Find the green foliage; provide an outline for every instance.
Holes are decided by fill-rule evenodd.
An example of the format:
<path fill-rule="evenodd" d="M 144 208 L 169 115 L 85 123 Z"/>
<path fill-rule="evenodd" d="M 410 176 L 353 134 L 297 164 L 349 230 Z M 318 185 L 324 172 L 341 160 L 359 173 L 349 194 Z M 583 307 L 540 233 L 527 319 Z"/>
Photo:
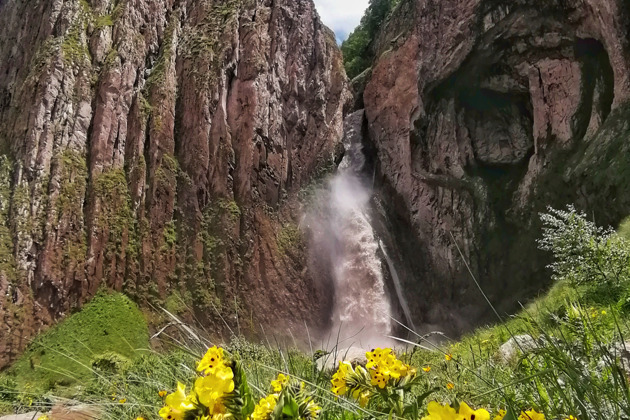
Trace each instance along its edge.
<path fill-rule="evenodd" d="M 353 79 L 362 73 L 371 66 L 375 53 L 372 47 L 373 42 L 378 34 L 380 29 L 392 11 L 401 0 L 370 0 L 369 5 L 359 25 L 342 44 L 341 48 L 344 58 L 344 67 L 349 78 Z"/>
<path fill-rule="evenodd" d="M 62 385 L 69 385 L 82 382 L 91 375 L 93 363 L 103 364 L 106 357 L 112 360 L 112 352 L 131 360 L 148 347 L 148 335 L 147 324 L 137 306 L 122 294 L 101 292 L 79 312 L 71 316 L 48 331 L 37 337 L 11 369 L 18 383 L 23 386 L 27 384 L 46 389 Z"/>
<path fill-rule="evenodd" d="M 114 22 L 113 17 L 112 15 L 100 15 L 102 16 L 97 16 L 94 21 L 95 27 L 98 29 L 100 29 L 113 26 Z"/>
<path fill-rule="evenodd" d="M 93 181 L 93 191 L 94 197 L 100 204 L 100 211 L 97 216 L 96 221 L 96 225 L 103 233 L 107 233 L 105 251 L 106 257 L 110 260 L 117 257 L 122 251 L 124 234 L 132 231 L 135 223 L 135 218 L 131 206 L 131 199 L 127 184 L 126 176 L 123 169 L 111 169 L 96 176 Z"/>
<path fill-rule="evenodd" d="M 61 50 L 63 54 L 64 61 L 69 65 L 79 64 L 91 61 L 91 59 L 85 33 L 86 27 L 86 21 L 84 17 L 81 17 L 68 31 L 64 37 L 61 46 Z"/>
<path fill-rule="evenodd" d="M 215 81 L 222 67 L 225 56 L 224 52 L 231 47 L 230 43 L 224 41 L 224 33 L 238 26 L 238 12 L 242 5 L 244 0 L 226 0 L 221 2 L 207 2 L 203 5 L 205 12 L 201 21 L 182 34 L 182 52 L 184 56 L 191 60 L 203 63 L 205 71 L 195 71 L 191 73 L 200 84 L 208 86 Z M 247 57 L 248 60 L 259 60 L 255 57 Z"/>
<path fill-rule="evenodd" d="M 49 38 L 45 40 L 34 55 L 30 63 L 28 76 L 26 80 L 27 85 L 36 83 L 38 82 L 43 70 L 48 67 L 57 56 L 61 48 L 63 40 L 60 36 L 57 38 Z"/>
<path fill-rule="evenodd" d="M 109 351 L 94 357 L 91 363 L 92 370 L 100 374 L 110 374 L 123 372 L 129 368 L 132 364 L 131 360 L 115 352 Z"/>
<path fill-rule="evenodd" d="M 88 382 L 82 399 L 104 407 L 105 411 L 103 418 L 107 420 L 132 419 L 141 416 L 148 420 L 158 420 L 157 411 L 149 407 L 159 407 L 163 402 L 159 395 L 159 391 L 172 390 L 176 387 L 178 381 L 189 382 L 194 379 L 195 358 L 190 353 L 182 351 L 175 351 L 167 354 L 147 353 L 138 356 L 131 366 L 122 371 L 109 375 L 93 375 Z"/>
<path fill-rule="evenodd" d="M 179 172 L 179 165 L 175 157 L 169 154 L 164 154 L 158 167 L 155 174 L 156 184 L 161 188 L 167 189 L 167 190 L 176 188 L 177 180 L 177 176 Z"/>
<path fill-rule="evenodd" d="M 70 231 L 62 244 L 62 249 L 56 254 L 53 263 L 59 272 L 79 266 L 84 263 L 87 251 L 87 237 L 83 220 L 83 207 L 86 195 L 88 174 L 86 160 L 82 153 L 67 148 L 56 160 L 59 167 L 59 192 L 53 205 L 56 212 L 57 223 L 71 224 L 79 229 Z"/>
<path fill-rule="evenodd" d="M 146 87 L 147 97 L 151 97 L 151 91 L 154 89 L 159 90 L 164 88 L 166 73 L 168 70 L 174 53 L 173 46 L 174 35 L 179 18 L 177 14 L 174 14 L 166 29 L 165 38 L 162 44 L 159 56 L 155 64 L 151 70 L 151 73 L 146 81 Z"/>
<path fill-rule="evenodd" d="M 87 177 L 88 177 L 86 160 L 82 153 L 67 149 L 59 156 L 58 160 L 60 167 L 60 180 L 59 195 L 56 202 L 57 213 L 60 218 L 64 214 L 70 218 L 77 219 L 81 218 L 83 205 L 87 184 Z"/>
<path fill-rule="evenodd" d="M 191 308 L 192 308 L 192 295 L 189 291 L 181 292 L 174 290 L 167 297 L 164 303 L 164 308 L 172 314 L 177 315 L 182 314 Z"/>
<path fill-rule="evenodd" d="M 241 212 L 240 208 L 237 203 L 233 200 L 219 200 L 219 206 L 222 212 L 228 214 L 231 220 L 235 223 L 239 222 L 241 217 Z"/>
<path fill-rule="evenodd" d="M 177 233 L 175 223 L 174 221 L 169 221 L 164 228 L 164 241 L 167 249 L 171 249 L 174 248 L 177 242 Z"/>
<path fill-rule="evenodd" d="M 11 160 L 5 155 L 1 155 L 0 158 L 0 271 L 10 283 L 16 282 L 18 277 L 17 272 L 17 266 L 14 254 L 13 238 L 9 226 L 9 219 L 8 219 L 10 207 L 9 205 L 11 196 L 11 178 L 13 170 L 13 166 Z"/>
<path fill-rule="evenodd" d="M 577 212 L 572 206 L 565 210 L 559 210 L 549 209 L 549 213 L 541 216 L 544 225 L 543 236 L 539 243 L 541 249 L 552 252 L 555 260 L 551 266 L 556 279 L 565 279 L 575 285 L 588 284 L 594 287 L 604 287 L 610 292 L 627 286 L 630 281 L 630 243 L 624 238 L 616 234 L 612 228 L 604 229 L 587 220 L 585 214 Z"/>
<path fill-rule="evenodd" d="M 344 66 L 347 74 L 350 79 L 353 79 L 358 76 L 371 66 L 374 56 L 369 50 L 374 34 L 369 34 L 360 24 L 342 44 L 341 49 L 344 59 Z"/>
<path fill-rule="evenodd" d="M 439 398 L 450 400 L 467 400 L 492 409 L 511 409 L 515 412 L 526 407 L 533 407 L 544 412 L 548 419 L 575 417 L 593 419 L 626 418 L 630 404 L 627 374 L 622 370 L 628 364 L 620 358 L 630 330 L 624 297 L 630 289 L 629 277 L 623 262 L 629 246 L 610 229 L 599 228 L 587 220 L 585 215 L 570 207 L 565 211 L 550 209 L 548 213 L 541 216 L 545 226 L 540 246 L 554 255 L 553 268 L 556 284 L 548 293 L 530 304 L 521 313 L 494 327 L 484 328 L 452 345 L 439 347 L 422 340 L 422 344 L 437 349 L 433 351 L 419 350 L 413 359 L 432 368 L 426 376 L 428 382 L 442 387 Z M 515 359 L 503 360 L 499 351 L 502 345 L 517 335 L 529 336 L 534 344 L 533 348 L 525 349 L 520 345 L 514 345 Z M 444 353 L 453 353 L 454 362 L 445 362 Z M 443 385 L 450 382 L 456 386 L 453 391 L 446 390 Z"/>
<path fill-rule="evenodd" d="M 290 224 L 285 224 L 278 234 L 277 237 L 277 244 L 279 252 L 284 255 L 289 254 L 294 254 L 298 252 L 303 248 L 304 244 L 302 234 L 298 226 L 294 224 L 288 223 Z"/>
<path fill-rule="evenodd" d="M 556 284 L 549 292 L 524 308 L 523 312 L 495 326 L 483 328 L 454 344 L 436 345 L 433 339 L 418 336 L 421 347 L 400 353 L 400 360 L 418 368 L 416 374 L 405 376 L 407 382 L 395 380 L 383 389 L 371 384 L 369 365 L 364 373 L 353 363 L 354 375 L 349 376 L 347 398 L 336 399 L 330 392 L 331 371 L 316 366 L 315 360 L 327 354 L 318 350 L 311 358 L 296 350 L 265 347 L 236 336 L 225 349 L 232 355 L 235 391 L 226 397 L 225 404 L 236 419 L 247 417 L 252 410 L 252 404 L 271 391 L 269 383 L 280 372 L 290 375 L 293 381 L 278 393 L 273 418 L 310 418 L 309 402 L 315 401 L 322 406 L 321 419 L 380 419 L 423 418 L 428 399 L 449 403 L 458 410 L 464 401 L 474 408 L 484 408 L 494 414 L 500 409 L 508 409 L 504 420 L 517 419 L 522 410 L 536 409 L 550 419 L 564 419 L 572 415 L 582 419 L 630 418 L 630 399 L 624 343 L 630 331 L 626 302 L 617 296 L 630 296 L 630 285 L 627 274 L 621 269 L 629 245 L 612 230 L 599 228 L 587 220 L 585 215 L 570 208 L 565 211 L 551 210 L 542 216 L 545 231 L 539 245 L 555 256 L 553 267 Z M 196 362 L 201 356 L 206 342 L 192 344 L 178 339 L 177 343 L 186 343 L 187 351 L 162 354 L 146 354 L 127 363 L 125 358 L 100 351 L 86 359 L 93 372 L 80 399 L 103 405 L 106 419 L 135 418 L 157 419 L 157 410 L 164 404 L 157 395 L 159 391 L 174 391 L 178 382 L 194 383 Z M 513 358 L 505 359 L 498 350 L 509 340 L 524 333 L 531 338 L 532 346 L 515 345 Z M 171 312 L 178 312 L 180 303 L 167 302 L 189 300 L 175 292 L 166 300 Z M 229 206 L 215 204 L 213 211 L 218 218 L 230 220 Z M 0 400 L 11 399 L 6 395 L 20 385 L 8 380 L 4 395 L 0 378 Z M 369 391 L 368 402 L 362 408 L 357 401 L 363 391 Z M 602 296 L 602 285 L 617 292 Z M 26 404 L 10 402 L 13 407 Z"/>

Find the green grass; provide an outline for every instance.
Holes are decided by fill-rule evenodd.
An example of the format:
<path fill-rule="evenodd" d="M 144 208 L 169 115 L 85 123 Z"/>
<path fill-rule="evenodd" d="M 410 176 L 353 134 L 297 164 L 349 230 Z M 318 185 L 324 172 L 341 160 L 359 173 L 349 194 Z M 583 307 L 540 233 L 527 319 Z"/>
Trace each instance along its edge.
<path fill-rule="evenodd" d="M 10 372 L 20 387 L 32 387 L 46 390 L 85 382 L 92 374 L 92 363 L 113 352 L 124 358 L 133 359 L 148 348 L 148 328 L 142 314 L 135 304 L 122 294 L 101 292 L 80 311 L 74 314 L 33 341 L 26 351 L 12 367 Z"/>
<path fill-rule="evenodd" d="M 399 349 L 398 357 L 419 369 L 413 389 L 400 390 L 401 404 L 412 407 L 413 416 L 396 417 L 407 410 L 391 411 L 376 389 L 369 405 L 364 410 L 351 400 L 331 395 L 331 370 L 318 368 L 314 356 L 276 343 L 254 344 L 242 338 L 234 338 L 224 347 L 242 364 L 255 402 L 268 393 L 270 382 L 280 371 L 304 382 L 322 408 L 320 419 L 407 418 L 415 420 L 425 414 L 428 400 L 457 406 L 461 401 L 488 410 L 493 416 L 501 409 L 509 410 L 505 420 L 516 419 L 521 410 L 534 409 L 545 414 L 547 419 L 564 419 L 572 415 L 580 419 L 630 419 L 630 387 L 615 347 L 630 337 L 630 272 L 624 269 L 630 255 L 630 244 L 610 229 L 600 229 L 586 220 L 585 216 L 570 208 L 567 212 L 553 211 L 543 219 L 546 229 L 540 246 L 553 252 L 555 285 L 513 316 L 505 316 L 494 325 L 483 327 L 457 341 L 437 345 L 417 336 L 419 345 Z M 125 307 L 132 312 L 138 310 L 122 295 L 100 295 L 82 311 L 39 339 L 39 347 L 32 346 L 14 369 L 15 377 L 0 378 L 0 410 L 10 399 L 12 406 L 46 405 L 52 398 L 49 394 L 33 396 L 25 380 L 31 372 L 31 361 L 38 357 L 38 364 L 53 349 L 63 345 L 59 353 L 84 358 L 80 367 L 67 365 L 67 356 L 48 362 L 58 370 L 86 369 L 81 375 L 81 389 L 73 396 L 76 400 L 101 407 L 104 419 L 143 418 L 157 420 L 162 401 L 158 395 L 160 391 L 172 392 L 179 381 L 190 387 L 195 378 L 196 363 L 210 344 L 203 334 L 176 323 L 164 335 L 161 353 L 151 351 L 138 354 L 127 343 L 136 334 L 117 342 L 114 349 L 84 352 L 93 345 L 87 339 L 104 338 L 94 333 L 103 328 L 95 321 L 106 315 L 109 322 Z M 498 356 L 500 347 L 516 335 L 530 335 L 537 345 L 526 351 L 517 350 L 507 361 Z M 174 291 L 167 303 L 175 313 L 186 299 Z M 125 328 L 129 328 L 130 315 L 124 315 Z M 81 336 L 82 340 L 67 340 L 72 335 Z M 101 312 L 90 310 L 91 305 L 102 308 Z M 77 322 L 81 314 L 86 322 Z"/>

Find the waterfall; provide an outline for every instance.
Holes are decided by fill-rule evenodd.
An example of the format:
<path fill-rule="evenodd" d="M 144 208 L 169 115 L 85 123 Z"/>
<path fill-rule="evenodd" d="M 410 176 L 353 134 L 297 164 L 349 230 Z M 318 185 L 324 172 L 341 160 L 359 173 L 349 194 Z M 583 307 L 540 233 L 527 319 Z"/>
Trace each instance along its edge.
<path fill-rule="evenodd" d="M 315 225 L 314 245 L 320 253 L 327 253 L 325 260 L 330 264 L 329 272 L 335 289 L 335 296 L 332 313 L 332 333 L 343 339 L 352 338 L 350 344 L 364 348 L 386 345 L 387 339 L 383 337 L 392 333 L 391 320 L 392 310 L 385 288 L 384 274 L 379 256 L 379 244 L 370 220 L 369 208 L 372 180 L 366 178 L 362 171 L 366 163 L 361 142 L 360 129 L 345 132 L 344 144 L 346 152 L 336 174 L 329 182 L 326 189 L 318 199 L 321 208 Z M 357 118 L 355 114 L 347 119 Z"/>
<path fill-rule="evenodd" d="M 407 323 L 407 327 L 411 328 L 414 332 L 416 330 L 406 298 L 405 298 L 401 283 L 396 269 L 394 263 L 388 254 L 385 247 L 383 243 L 379 239 L 379 245 L 386 260 L 398 299 L 403 310 L 404 315 Z"/>

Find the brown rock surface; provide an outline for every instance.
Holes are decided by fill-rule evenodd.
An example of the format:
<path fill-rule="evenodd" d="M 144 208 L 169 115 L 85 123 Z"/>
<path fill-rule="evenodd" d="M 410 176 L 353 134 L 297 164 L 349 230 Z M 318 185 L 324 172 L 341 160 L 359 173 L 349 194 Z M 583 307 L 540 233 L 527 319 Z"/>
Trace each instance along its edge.
<path fill-rule="evenodd" d="M 304 253 L 284 249 L 279 238 L 292 238 L 298 210 L 292 199 L 314 173 L 330 163 L 342 132 L 343 109 L 350 97 L 334 35 L 320 23 L 311 0 L 182 0 L 60 0 L 37 2 L 11 0 L 0 2 L 0 259 L 0 317 L 4 329 L 0 343 L 0 367 L 16 356 L 35 332 L 68 313 L 104 286 L 124 291 L 142 301 L 161 301 L 176 290 L 190 297 L 198 316 L 212 326 L 218 309 L 233 323 L 235 305 L 251 325 L 262 323 L 275 331 L 299 324 L 321 309 L 316 288 L 305 269 Z"/>
<path fill-rule="evenodd" d="M 535 239 L 540 235 L 537 213 L 549 205 L 560 206 L 572 202 L 594 214 L 598 223 L 613 225 L 630 212 L 630 141 L 630 4 L 624 0 L 545 1 L 541 0 L 496 1 L 478 0 L 403 0 L 385 25 L 374 47 L 379 50 L 363 95 L 370 140 L 374 145 L 377 168 L 376 182 L 386 219 L 383 230 L 392 233 L 387 248 L 397 248 L 397 264 L 404 268 L 403 282 L 418 323 L 437 324 L 457 333 L 490 315 L 464 264 L 464 258 L 500 312 L 516 310 L 518 300 L 533 295 L 545 285 L 547 257 L 536 251 Z"/>

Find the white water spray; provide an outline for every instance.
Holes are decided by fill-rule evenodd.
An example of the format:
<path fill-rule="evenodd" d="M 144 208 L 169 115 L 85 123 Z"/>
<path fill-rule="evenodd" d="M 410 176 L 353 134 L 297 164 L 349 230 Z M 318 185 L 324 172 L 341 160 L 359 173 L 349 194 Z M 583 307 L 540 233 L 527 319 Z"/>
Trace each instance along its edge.
<path fill-rule="evenodd" d="M 345 138 L 346 153 L 337 173 L 330 182 L 328 190 L 320 200 L 325 206 L 316 223 L 318 230 L 314 236 L 314 243 L 320 252 L 327 252 L 335 289 L 335 297 L 332 315 L 332 335 L 339 334 L 340 340 L 345 340 L 344 347 L 358 347 L 364 349 L 387 344 L 386 336 L 391 334 L 391 321 L 392 309 L 386 292 L 382 265 L 378 254 L 379 244 L 372 227 L 368 212 L 371 191 L 361 172 L 365 162 L 361 143 L 360 133 L 352 133 Z"/>

